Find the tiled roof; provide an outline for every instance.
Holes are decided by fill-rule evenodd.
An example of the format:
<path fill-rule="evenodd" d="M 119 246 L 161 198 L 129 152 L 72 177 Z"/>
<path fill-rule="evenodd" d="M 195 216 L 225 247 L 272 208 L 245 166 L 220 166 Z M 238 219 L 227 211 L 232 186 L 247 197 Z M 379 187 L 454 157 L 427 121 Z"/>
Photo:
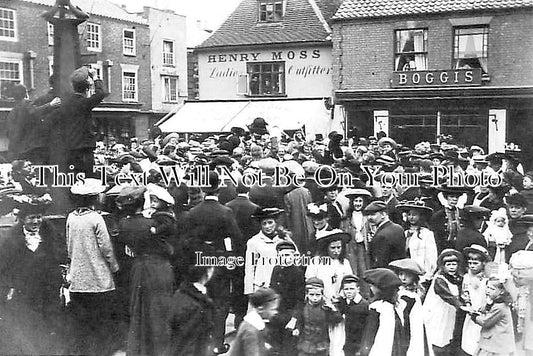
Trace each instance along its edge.
<path fill-rule="evenodd" d="M 147 21 L 138 15 L 129 13 L 123 9 L 118 5 L 106 0 L 71 0 L 71 3 L 79 7 L 84 11 L 89 14 L 115 19 L 142 24 L 147 24 Z M 55 6 L 55 0 L 21 0 L 27 2 L 49 6 Z"/>
<path fill-rule="evenodd" d="M 383 17 L 403 15 L 430 14 L 462 11 L 483 10 L 514 9 L 528 7 L 533 7 L 533 0 L 345 0 L 339 8 L 334 17 L 335 20 L 375 17 Z"/>
<path fill-rule="evenodd" d="M 310 2 L 318 4 L 318 0 L 287 0 L 284 16 L 281 22 L 271 23 L 262 23 L 258 22 L 259 13 L 258 8 L 259 0 L 243 0 L 217 31 L 196 48 L 208 48 L 212 47 L 269 44 L 280 43 L 307 42 L 328 42 L 330 33 L 326 30 L 327 26 L 320 19 Z M 320 6 L 315 6 L 316 10 L 320 12 Z"/>

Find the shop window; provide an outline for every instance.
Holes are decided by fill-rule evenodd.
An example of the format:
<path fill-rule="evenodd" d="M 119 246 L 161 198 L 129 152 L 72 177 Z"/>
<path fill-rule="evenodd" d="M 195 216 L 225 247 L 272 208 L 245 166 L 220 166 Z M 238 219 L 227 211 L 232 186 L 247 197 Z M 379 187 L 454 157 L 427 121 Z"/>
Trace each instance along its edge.
<path fill-rule="evenodd" d="M 249 63 L 247 66 L 247 70 L 249 82 L 249 94 L 252 95 L 277 96 L 285 94 L 285 75 L 284 62 L 265 62 L 263 63 Z"/>
<path fill-rule="evenodd" d="M 165 41 L 167 40 L 163 41 L 163 65 L 169 66 L 173 66 L 175 65 L 174 56 L 174 42 L 172 41 Z"/>
<path fill-rule="evenodd" d="M 456 69 L 464 69 L 481 68 L 483 74 L 487 74 L 488 50 L 488 34 L 489 30 L 488 26 L 477 26 L 473 27 L 460 27 L 454 28 L 454 45 L 453 67 Z"/>
<path fill-rule="evenodd" d="M 16 20 L 15 11 L 11 9 L 4 8 L 0 8 L 0 40 L 15 41 L 17 40 L 16 27 Z"/>
<path fill-rule="evenodd" d="M 101 26 L 98 24 L 91 23 L 87 23 L 86 28 L 87 50 L 92 51 L 98 51 L 98 52 L 102 50 L 101 35 Z"/>
<path fill-rule="evenodd" d="M 428 66 L 427 59 L 428 55 L 427 50 L 427 29 L 409 29 L 405 30 L 395 30 L 395 62 L 394 71 L 414 71 L 427 70 Z"/>
<path fill-rule="evenodd" d="M 178 100 L 178 77 L 174 76 L 163 76 L 163 84 L 164 94 L 163 101 L 166 102 L 177 102 Z"/>
<path fill-rule="evenodd" d="M 271 1 L 263 0 L 259 2 L 259 22 L 277 22 L 282 20 L 283 16 L 283 1 Z"/>
<path fill-rule="evenodd" d="M 124 29 L 123 32 L 123 53 L 124 55 L 135 56 L 136 52 L 135 39 L 135 30 L 128 29 Z"/>
<path fill-rule="evenodd" d="M 22 83 L 22 61 L 16 61 L 4 60 L 0 59 L 0 98 L 4 99 L 11 97 L 11 89 L 17 84 Z"/>

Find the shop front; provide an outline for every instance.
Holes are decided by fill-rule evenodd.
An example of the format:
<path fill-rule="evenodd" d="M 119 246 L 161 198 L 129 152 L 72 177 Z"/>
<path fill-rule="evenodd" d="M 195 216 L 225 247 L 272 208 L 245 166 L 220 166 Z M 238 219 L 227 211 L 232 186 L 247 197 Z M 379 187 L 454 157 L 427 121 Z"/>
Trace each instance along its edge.
<path fill-rule="evenodd" d="M 336 90 L 335 95 L 336 104 L 344 106 L 346 114 L 346 128 L 356 128 L 359 136 L 370 136 L 382 131 L 405 146 L 412 147 L 420 141 L 438 142 L 441 135 L 451 135 L 457 143 L 465 146 L 478 145 L 485 148 L 486 152 L 504 152 L 506 144 L 512 142 L 522 147 L 524 159 L 529 160 L 533 157 L 533 148 L 530 148 L 530 134 L 533 129 L 533 87 L 529 86 L 503 87 L 487 86 L 479 70 L 443 70 L 439 71 L 429 71 L 393 72 L 390 89 L 376 90 Z"/>

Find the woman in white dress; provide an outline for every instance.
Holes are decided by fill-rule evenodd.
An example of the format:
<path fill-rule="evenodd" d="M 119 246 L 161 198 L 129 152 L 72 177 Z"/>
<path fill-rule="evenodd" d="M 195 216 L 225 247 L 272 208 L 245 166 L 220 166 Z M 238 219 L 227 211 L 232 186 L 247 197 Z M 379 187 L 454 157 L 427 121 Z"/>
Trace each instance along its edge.
<path fill-rule="evenodd" d="M 332 301 L 336 300 L 340 291 L 342 277 L 353 274 L 348 260 L 346 257 L 346 245 L 350 239 L 350 235 L 339 229 L 334 229 L 324 233 L 318 241 L 318 256 L 314 257 L 307 268 L 305 275 L 306 279 L 316 277 L 322 280 L 324 284 L 324 295 L 327 300 Z M 330 342 L 330 356 L 340 356 L 344 355 L 343 351 L 344 341 L 344 321 L 329 328 Z"/>

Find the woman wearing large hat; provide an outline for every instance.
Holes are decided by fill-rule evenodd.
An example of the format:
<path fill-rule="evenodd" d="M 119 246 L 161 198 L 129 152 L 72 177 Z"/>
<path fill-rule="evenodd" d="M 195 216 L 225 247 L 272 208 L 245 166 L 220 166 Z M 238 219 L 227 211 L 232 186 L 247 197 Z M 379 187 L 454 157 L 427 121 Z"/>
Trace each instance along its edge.
<path fill-rule="evenodd" d="M 291 237 L 291 233 L 283 228 L 279 223 L 279 218 L 285 211 L 278 208 L 259 208 L 251 217 L 259 221 L 261 231 L 249 239 L 246 244 L 245 265 L 244 290 L 244 294 L 250 294 L 261 288 L 269 286 L 277 254 L 276 247 L 278 243 L 285 241 L 294 242 Z"/>
<path fill-rule="evenodd" d="M 410 257 L 420 265 L 425 272 L 421 277 L 421 282 L 424 283 L 430 281 L 437 266 L 437 248 L 433 232 L 429 229 L 428 222 L 433 210 L 425 204 L 424 200 L 417 200 L 413 201 L 403 201 L 396 208 L 406 214 L 408 227 L 405 231 L 406 241 L 406 247 L 409 253 Z"/>
<path fill-rule="evenodd" d="M 17 223 L 9 230 L 0 250 L 0 282 L 2 294 L 2 323 L 12 331 L 16 331 L 16 337 L 3 337 L 0 353 L 5 354 L 54 354 L 69 353 L 68 350 L 62 349 L 59 338 L 61 334 L 60 307 L 61 301 L 59 293 L 62 282 L 62 271 L 60 265 L 66 263 L 67 259 L 65 246 L 57 243 L 55 237 L 57 233 L 48 219 L 43 219 L 43 215 L 52 202 L 48 200 L 39 200 L 32 196 L 23 195 L 15 197 L 20 201 L 14 201 L 14 206 L 18 208 Z M 55 337 L 50 336 L 53 331 Z"/>
<path fill-rule="evenodd" d="M 112 318 L 112 307 L 111 300 L 114 296 L 116 288 L 114 274 L 120 270 L 113 245 L 103 216 L 94 208 L 99 196 L 107 187 L 101 184 L 100 179 L 88 178 L 83 181 L 79 181 L 71 187 L 72 198 L 76 207 L 67 217 L 67 225 L 66 236 L 68 255 L 70 260 L 69 273 L 71 306 L 77 321 L 74 328 L 76 335 L 76 353 L 101 354 L 110 352 L 104 348 L 109 344 L 100 340 L 101 335 L 110 335 L 116 327 Z M 103 334 L 94 330 L 103 330 Z"/>
<path fill-rule="evenodd" d="M 350 241 L 351 237 L 349 234 L 339 229 L 332 229 L 319 236 L 318 245 L 319 243 L 318 255 L 315 257 L 307 268 L 305 275 L 306 279 L 313 277 L 321 279 L 324 283 L 324 297 L 330 300 L 338 294 L 344 276 L 353 274 L 350 264 L 346 257 L 346 244 Z M 337 355 L 342 354 L 344 327 L 344 323 L 329 327 L 330 345 L 330 355 Z"/>
<path fill-rule="evenodd" d="M 116 200 L 121 207 L 126 216 L 120 220 L 118 241 L 122 244 L 123 251 L 133 257 L 133 263 L 129 272 L 130 288 L 130 320 L 127 350 L 128 355 L 164 354 L 168 351 L 170 340 L 170 330 L 167 324 L 167 310 L 160 306 L 168 304 L 175 289 L 173 269 L 170 263 L 172 250 L 163 237 L 155 239 L 150 231 L 153 221 L 142 214 L 145 198 L 146 187 L 124 187 Z"/>
<path fill-rule="evenodd" d="M 362 278 L 363 274 L 370 266 L 370 261 L 367 253 L 368 249 L 369 236 L 370 226 L 367 217 L 362 212 L 372 198 L 372 194 L 367 189 L 357 188 L 349 188 L 343 193 L 349 200 L 349 207 L 347 213 L 346 227 L 345 230 L 351 235 L 352 239 L 347 245 L 347 257 L 353 270 L 356 275 Z"/>

